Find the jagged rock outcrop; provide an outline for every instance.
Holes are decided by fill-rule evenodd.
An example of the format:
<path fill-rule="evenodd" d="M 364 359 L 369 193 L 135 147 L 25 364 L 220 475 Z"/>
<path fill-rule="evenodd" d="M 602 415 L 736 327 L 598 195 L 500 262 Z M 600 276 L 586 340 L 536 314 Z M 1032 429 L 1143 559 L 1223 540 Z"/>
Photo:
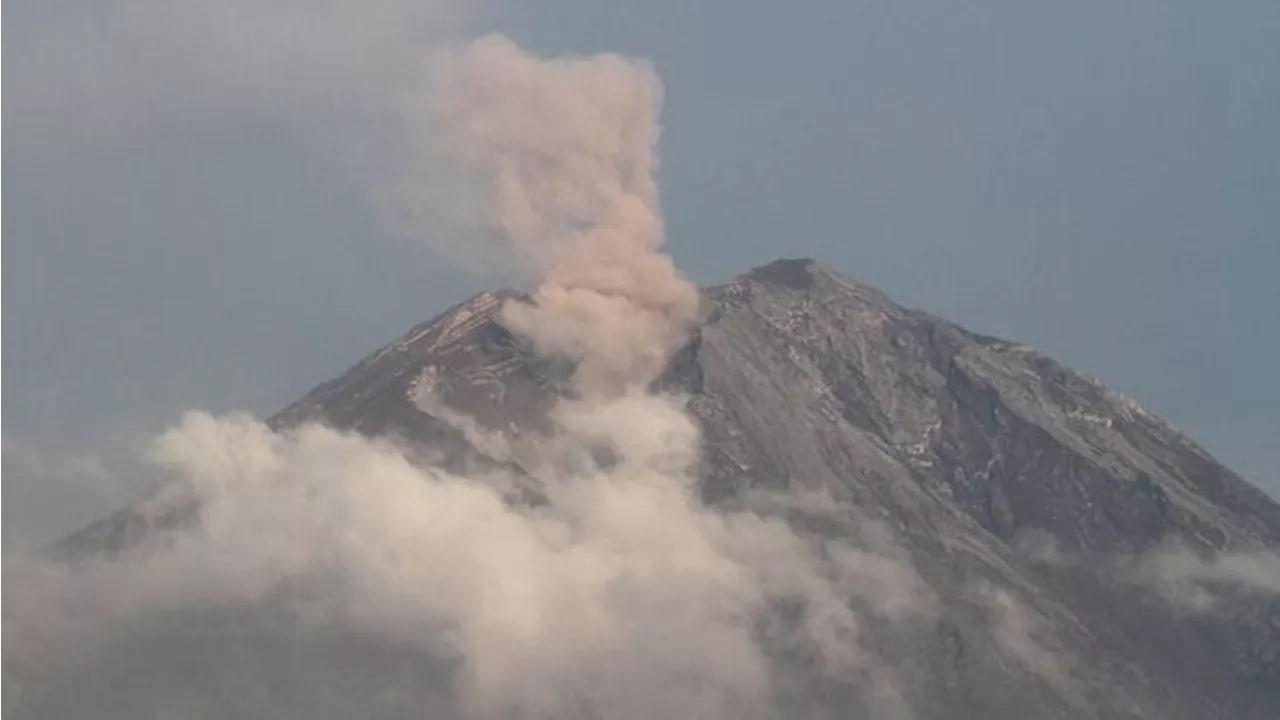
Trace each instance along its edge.
<path fill-rule="evenodd" d="M 793 504 L 782 511 L 809 533 L 852 536 L 867 519 L 886 526 L 938 600 L 930 620 L 871 635 L 880 657 L 891 666 L 917 718 L 1270 718 L 1280 716 L 1280 598 L 1269 592 L 1234 592 L 1225 576 L 1213 576 L 1224 595 L 1211 610 L 1187 610 L 1163 592 L 1172 581 L 1153 574 L 1145 558 L 1168 547 L 1186 547 L 1187 557 L 1280 550 L 1280 506 L 1136 402 L 1022 345 L 971 332 L 937 317 L 900 307 L 876 290 L 807 260 L 779 260 L 703 293 L 702 321 L 658 382 L 663 389 L 684 394 L 703 434 L 699 489 L 707 504 L 730 506 L 781 496 L 821 498 L 813 508 Z M 483 293 L 410 331 L 270 419 L 277 429 L 314 421 L 371 435 L 394 436 L 449 466 L 489 462 L 451 415 L 470 417 L 478 431 L 513 437 L 536 430 L 565 385 L 568 369 L 536 357 L 496 319 L 508 293 Z M 67 541 L 72 553 L 119 545 L 196 509 L 127 510 Z M 793 680 L 810 690 L 805 716 L 849 717 L 851 696 L 869 691 L 864 685 L 811 681 L 798 669 Z"/>

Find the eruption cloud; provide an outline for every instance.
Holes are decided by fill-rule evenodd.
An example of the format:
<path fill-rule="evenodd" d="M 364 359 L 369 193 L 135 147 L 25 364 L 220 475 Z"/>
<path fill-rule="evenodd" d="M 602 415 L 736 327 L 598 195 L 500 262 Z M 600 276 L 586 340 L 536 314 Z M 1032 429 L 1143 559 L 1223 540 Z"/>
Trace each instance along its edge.
<path fill-rule="evenodd" d="M 400 195 L 429 220 L 450 213 L 460 222 L 467 242 L 478 235 L 490 239 L 482 262 L 504 258 L 518 275 L 539 284 L 531 303 L 509 303 L 503 315 L 509 329 L 530 339 L 539 351 L 579 361 L 576 388 L 588 397 L 643 387 L 657 375 L 696 317 L 698 290 L 679 276 L 669 256 L 659 252 L 664 232 L 654 177 L 661 85 L 649 64 L 608 54 L 584 58 L 545 60 L 526 54 L 504 37 L 490 35 L 464 48 L 439 52 L 432 67 L 430 87 L 417 111 L 425 170 L 406 178 Z M 444 167 L 454 190 L 444 192 L 421 180 Z M 456 257 L 460 238 L 426 231 Z"/>
<path fill-rule="evenodd" d="M 705 508 L 696 495 L 699 430 L 680 399 L 648 390 L 697 317 L 698 294 L 660 250 L 663 230 L 654 178 L 660 84 L 649 65 L 612 55 L 544 61 L 525 53 L 503 37 L 489 37 L 433 56 L 425 92 L 411 106 L 415 142 L 392 184 L 400 221 L 446 254 L 473 265 L 498 261 L 537 288 L 529 301 L 504 305 L 501 320 L 542 354 L 576 361 L 572 396 L 554 407 L 531 474 L 544 500 L 530 505 L 505 498 L 501 489 L 525 482 L 508 469 L 469 477 L 412 462 L 392 444 L 314 425 L 275 433 L 254 418 L 190 413 L 155 443 L 151 459 L 175 479 L 168 494 L 195 499 L 199 520 L 157 533 L 118 553 L 11 570 L 4 633 L 6 659 L 17 657 L 15 674 L 39 685 L 40 669 L 74 663 L 92 647 L 117 648 L 140 628 L 170 627 L 174 616 L 271 610 L 274 624 L 307 629 L 335 628 L 453 663 L 452 702 L 414 710 L 443 717 L 506 718 L 589 717 L 622 720 L 662 717 L 731 720 L 784 715 L 778 657 L 800 658 L 819 677 L 869 686 L 868 712 L 887 717 L 909 716 L 887 672 L 870 659 L 859 638 L 866 616 L 891 626 L 921 613 L 927 589 L 907 560 L 882 538 L 869 548 L 801 536 L 779 516 Z"/>

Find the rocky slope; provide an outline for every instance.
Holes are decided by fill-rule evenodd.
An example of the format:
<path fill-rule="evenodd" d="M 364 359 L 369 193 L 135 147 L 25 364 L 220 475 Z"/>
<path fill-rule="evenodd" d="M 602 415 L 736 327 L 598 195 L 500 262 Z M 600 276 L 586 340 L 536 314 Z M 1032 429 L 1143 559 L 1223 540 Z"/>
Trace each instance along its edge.
<path fill-rule="evenodd" d="M 869 629 L 870 641 L 915 718 L 1271 718 L 1280 716 L 1280 599 L 1273 561 L 1280 546 L 1280 506 L 1137 403 L 1023 345 L 973 333 L 932 315 L 901 308 L 877 291 L 807 260 L 779 260 L 703 293 L 702 322 L 659 380 L 662 389 L 684 394 L 702 432 L 699 491 L 710 506 L 768 508 L 815 537 L 858 537 L 870 523 L 884 529 L 927 585 L 932 609 L 924 618 Z M 269 420 L 276 429 L 318 422 L 371 435 L 396 437 L 438 463 L 460 468 L 510 462 L 485 456 L 484 436 L 514 438 L 537 430 L 564 387 L 567 369 L 536 357 L 495 320 L 506 293 L 484 293 L 415 328 Z M 797 717 L 856 717 L 875 712 L 876 675 L 841 681 L 813 677 L 803 659 L 778 663 L 797 700 Z M 199 512 L 187 505 L 153 505 L 124 511 L 70 538 L 61 548 L 69 556 L 118 547 Z M 49 717 L 66 710 L 49 690 L 24 715 Z M 227 650 L 262 672 L 268 651 Z"/>

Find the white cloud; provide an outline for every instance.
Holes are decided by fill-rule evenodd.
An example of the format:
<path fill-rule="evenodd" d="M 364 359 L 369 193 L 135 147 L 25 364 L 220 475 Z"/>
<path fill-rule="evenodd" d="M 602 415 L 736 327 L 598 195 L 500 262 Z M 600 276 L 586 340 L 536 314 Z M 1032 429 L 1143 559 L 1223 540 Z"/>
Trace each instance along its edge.
<path fill-rule="evenodd" d="M 857 617 L 844 600 L 848 584 L 883 574 L 890 560 L 837 547 L 832 563 L 818 545 L 796 534 L 782 521 L 750 513 L 721 513 L 702 507 L 690 491 L 697 432 L 675 399 L 630 396 L 611 408 L 566 405 L 542 474 L 549 502 L 541 506 L 510 505 L 484 478 L 465 478 L 413 465 L 391 445 L 314 426 L 279 435 L 249 417 L 190 414 L 155 443 L 152 458 L 200 501 L 200 523 L 156 536 L 118 556 L 92 559 L 70 568 L 35 565 L 19 569 L 20 590 L 7 594 L 5 653 L 17 659 L 81 652 L 87 643 L 124 641 L 115 634 L 181 612 L 289 605 L 290 616 L 465 659 L 458 692 L 484 716 L 542 717 L 582 706 L 614 718 L 651 717 L 658 713 L 733 718 L 768 707 L 772 689 L 769 650 L 755 633 L 773 605 L 786 601 L 803 607 L 802 621 L 777 640 L 816 653 L 833 674 L 864 667 Z M 587 460 L 587 447 L 608 443 L 617 461 L 604 467 Z"/>
<path fill-rule="evenodd" d="M 1139 558 L 1125 563 L 1129 579 L 1151 587 L 1177 608 L 1191 612 L 1211 612 L 1228 596 L 1280 597 L 1280 553 L 1259 549 L 1199 554 L 1182 545 L 1169 545 L 1145 553 Z"/>

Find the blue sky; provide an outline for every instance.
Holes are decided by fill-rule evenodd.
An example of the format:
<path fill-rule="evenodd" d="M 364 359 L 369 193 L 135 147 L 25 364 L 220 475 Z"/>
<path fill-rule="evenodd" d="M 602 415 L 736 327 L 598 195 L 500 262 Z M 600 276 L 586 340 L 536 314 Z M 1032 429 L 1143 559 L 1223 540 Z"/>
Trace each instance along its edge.
<path fill-rule="evenodd" d="M 260 2 L 14 0 L 5 6 L 6 111 L 3 333 L 6 540 L 24 542 L 61 533 L 116 503 L 129 491 L 113 458 L 190 407 L 270 413 L 405 329 L 483 285 L 390 233 L 370 197 L 370 167 L 392 150 L 384 144 L 394 94 L 433 45 L 495 30 L 540 53 L 620 52 L 650 58 L 665 84 L 661 175 L 669 248 L 691 278 L 712 283 L 779 256 L 812 256 L 882 289 L 896 299 L 982 331 L 1024 341 L 1131 394 L 1274 495 L 1280 490 L 1280 388 L 1272 366 L 1280 353 L 1280 132 L 1280 5 L 1270 0 L 1079 0 L 1072 2 L 901 0 L 787 3 L 708 1 L 485 2 L 384 0 L 318 3 L 304 16 Z"/>

